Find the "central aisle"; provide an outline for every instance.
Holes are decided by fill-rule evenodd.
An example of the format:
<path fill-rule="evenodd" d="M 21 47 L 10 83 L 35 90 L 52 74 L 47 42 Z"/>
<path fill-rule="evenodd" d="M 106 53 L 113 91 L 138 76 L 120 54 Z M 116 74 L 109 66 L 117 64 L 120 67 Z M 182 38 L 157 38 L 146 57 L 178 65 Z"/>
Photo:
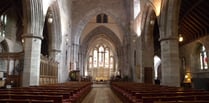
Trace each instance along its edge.
<path fill-rule="evenodd" d="M 113 92 L 110 88 L 109 84 L 93 84 L 92 87 L 92 89 L 89 93 L 84 99 L 82 103 L 122 103 L 120 100 Z"/>

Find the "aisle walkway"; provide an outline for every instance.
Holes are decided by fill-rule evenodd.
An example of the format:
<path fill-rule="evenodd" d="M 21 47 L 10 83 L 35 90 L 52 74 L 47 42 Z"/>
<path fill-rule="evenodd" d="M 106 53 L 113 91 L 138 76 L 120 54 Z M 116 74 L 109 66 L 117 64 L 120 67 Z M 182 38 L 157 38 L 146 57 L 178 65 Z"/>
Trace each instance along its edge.
<path fill-rule="evenodd" d="M 113 93 L 108 84 L 93 84 L 92 86 L 92 90 L 90 92 L 84 99 L 82 103 L 122 103 L 117 96 Z"/>

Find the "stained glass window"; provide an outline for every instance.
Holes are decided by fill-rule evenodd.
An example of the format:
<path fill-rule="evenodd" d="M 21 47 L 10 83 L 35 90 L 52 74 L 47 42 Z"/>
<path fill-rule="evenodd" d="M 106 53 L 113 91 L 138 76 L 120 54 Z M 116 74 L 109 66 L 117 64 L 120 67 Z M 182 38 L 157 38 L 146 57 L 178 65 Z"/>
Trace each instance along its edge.
<path fill-rule="evenodd" d="M 202 44 L 200 52 L 200 64 L 202 71 L 204 69 L 208 69 L 208 62 L 207 53 L 205 48 Z"/>
<path fill-rule="evenodd" d="M 108 68 L 109 66 L 109 52 L 108 48 L 106 48 L 105 53 L 105 68 Z"/>
<path fill-rule="evenodd" d="M 99 68 L 97 69 L 102 68 L 106 68 L 106 69 L 108 68 L 113 69 L 114 65 L 113 66 L 114 62 L 113 56 L 114 57 L 112 52 L 109 47 L 105 46 L 107 45 L 100 45 L 102 44 L 98 45 L 94 48 L 94 50 L 90 52 L 88 62 L 88 68 Z"/>
<path fill-rule="evenodd" d="M 94 67 L 97 67 L 97 50 L 94 50 L 93 56 L 94 58 L 93 57 L 94 65 L 93 63 Z"/>
<path fill-rule="evenodd" d="M 113 57 L 110 57 L 110 69 L 113 69 L 113 65 L 114 61 Z"/>
<path fill-rule="evenodd" d="M 92 57 L 89 57 L 89 68 L 92 68 Z"/>
<path fill-rule="evenodd" d="M 5 37 L 5 30 L 7 22 L 7 15 L 1 15 L 0 20 L 0 35 L 4 37 Z"/>
<path fill-rule="evenodd" d="M 99 48 L 99 67 L 103 67 L 104 63 L 104 48 L 105 47 L 101 46 Z"/>

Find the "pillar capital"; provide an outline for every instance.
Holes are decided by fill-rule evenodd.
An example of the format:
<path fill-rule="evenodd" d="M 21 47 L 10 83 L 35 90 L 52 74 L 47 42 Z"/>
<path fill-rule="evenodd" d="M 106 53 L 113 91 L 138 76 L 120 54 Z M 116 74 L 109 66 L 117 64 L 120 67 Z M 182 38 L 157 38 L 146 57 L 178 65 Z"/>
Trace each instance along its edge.
<path fill-rule="evenodd" d="M 163 37 L 159 39 L 159 41 L 163 41 L 172 40 L 178 40 L 178 38 L 176 37 Z"/>
<path fill-rule="evenodd" d="M 29 34 L 26 34 L 22 35 L 22 38 L 36 38 L 42 40 L 43 38 L 43 36 L 41 35 L 37 35 Z"/>
<path fill-rule="evenodd" d="M 62 51 L 58 49 L 52 49 L 49 51 L 53 52 L 57 52 L 60 53 Z"/>

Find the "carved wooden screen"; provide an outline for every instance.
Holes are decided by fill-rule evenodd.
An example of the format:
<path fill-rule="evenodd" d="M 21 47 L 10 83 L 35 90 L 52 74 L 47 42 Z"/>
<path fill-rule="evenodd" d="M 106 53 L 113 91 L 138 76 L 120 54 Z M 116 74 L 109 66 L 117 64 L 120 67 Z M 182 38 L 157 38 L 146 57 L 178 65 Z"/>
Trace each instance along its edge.
<path fill-rule="evenodd" d="M 55 61 L 46 57 L 41 56 L 41 60 L 40 71 L 40 80 L 39 84 L 41 85 L 52 84 L 58 83 L 58 62 Z"/>

